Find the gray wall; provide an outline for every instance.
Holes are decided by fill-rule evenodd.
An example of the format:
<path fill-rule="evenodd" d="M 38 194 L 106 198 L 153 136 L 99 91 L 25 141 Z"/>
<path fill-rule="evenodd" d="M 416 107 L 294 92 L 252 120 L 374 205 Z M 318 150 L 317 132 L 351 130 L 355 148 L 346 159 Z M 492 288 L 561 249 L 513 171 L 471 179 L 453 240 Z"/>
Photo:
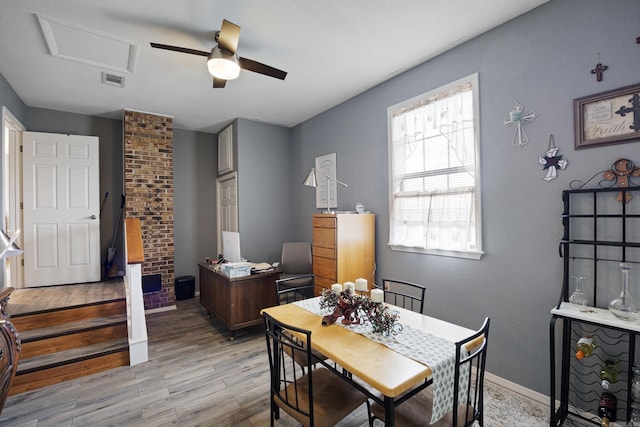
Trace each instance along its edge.
<path fill-rule="evenodd" d="M 196 289 L 199 289 L 199 275 L 197 263 L 204 262 L 205 257 L 215 257 L 217 253 L 216 242 L 216 218 L 215 214 L 216 192 L 215 182 L 217 167 L 217 136 L 213 134 L 174 129 L 173 151 L 174 155 L 174 233 L 175 237 L 174 250 L 175 277 L 190 275 L 196 276 Z"/>
<path fill-rule="evenodd" d="M 596 172 L 608 169 L 615 160 L 624 156 L 640 164 L 640 146 L 637 142 L 578 150 L 574 150 L 573 99 L 640 82 L 640 46 L 635 42 L 640 26 L 640 2 L 633 0 L 606 2 L 591 0 L 554 0 L 529 13 L 411 70 L 295 127 L 291 132 L 295 155 L 292 159 L 299 169 L 312 168 L 315 156 L 337 152 L 338 177 L 350 186 L 338 190 L 339 209 L 351 209 L 359 201 L 376 214 L 376 242 L 377 278 L 392 277 L 416 281 L 428 286 L 426 309 L 428 314 L 474 328 L 479 327 L 485 315 L 492 318 L 488 366 L 490 372 L 542 393 L 549 394 L 548 330 L 551 308 L 557 301 L 561 292 L 562 264 L 558 254 L 558 244 L 561 237 L 561 193 L 573 179 L 586 180 Z M 481 155 L 484 249 L 486 253 L 480 261 L 394 252 L 388 248 L 388 166 L 386 110 L 389 106 L 475 72 L 479 72 Z M 309 239 L 311 235 L 311 215 L 316 211 L 313 195 L 292 176 L 291 183 L 293 217 L 304 219 L 296 227 L 298 237 Z M 514 128 L 502 126 L 517 98 L 527 111 L 535 110 L 540 116 L 525 126 L 530 142 L 522 148 L 512 147 Z M 550 134 L 554 134 L 556 144 L 569 163 L 557 180 L 546 182 L 537 158 L 547 151 Z M 598 61 L 599 51 L 602 63 L 609 66 L 601 83 L 590 72 Z M 611 299 L 619 294 L 619 282 L 611 287 Z M 640 296 L 637 278 L 633 291 Z"/>
<path fill-rule="evenodd" d="M 252 261 L 266 261 L 271 263 L 280 260 L 282 242 L 290 240 L 295 233 L 290 224 L 291 211 L 290 186 L 298 183 L 291 173 L 289 130 L 282 127 L 238 118 L 235 123 L 234 138 L 237 148 L 236 152 L 238 176 L 238 199 L 240 240 L 242 257 Z"/>

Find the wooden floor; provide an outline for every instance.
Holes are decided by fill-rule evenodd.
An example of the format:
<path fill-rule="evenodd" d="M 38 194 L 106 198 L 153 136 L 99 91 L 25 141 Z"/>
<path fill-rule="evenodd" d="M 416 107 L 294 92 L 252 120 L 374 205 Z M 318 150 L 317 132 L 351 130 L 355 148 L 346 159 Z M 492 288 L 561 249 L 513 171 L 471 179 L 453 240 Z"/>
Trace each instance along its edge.
<path fill-rule="evenodd" d="M 96 302 L 125 298 L 125 291 L 122 278 L 94 283 L 40 287 L 32 288 L 16 289 L 11 295 L 7 308 L 8 313 L 12 315 L 37 312 L 64 307 L 88 304 Z"/>
<path fill-rule="evenodd" d="M 147 315 L 150 361 L 136 366 L 120 368 L 46 388 L 9 397 L 0 418 L 0 426 L 146 426 L 269 426 L 268 398 L 269 372 L 262 325 L 237 332 L 234 341 L 228 340 L 229 333 L 222 323 L 214 319 L 208 319 L 204 309 L 195 298 L 176 302 L 179 309 Z M 362 405 L 342 426 L 366 426 L 366 406 Z M 290 426 L 297 425 L 284 414 L 277 425 Z"/>
<path fill-rule="evenodd" d="M 236 332 L 235 341 L 229 341 L 229 331 L 219 320 L 209 318 L 197 298 L 177 302 L 177 309 L 147 315 L 149 346 L 149 361 L 135 366 L 120 367 L 109 371 L 9 397 L 0 416 L 0 427 L 89 426 L 93 427 L 110 426 L 269 426 L 269 372 L 265 340 L 261 325 Z M 549 423 L 514 423 L 507 413 L 499 413 L 497 418 L 485 413 L 485 426 L 490 427 L 540 427 Z M 361 427 L 368 426 L 366 406 L 362 405 L 338 426 Z M 283 413 L 276 425 L 286 427 L 299 425 Z M 507 409 L 515 418 L 521 419 L 522 405 Z M 546 415 L 548 410 L 536 403 L 536 410 Z M 383 425 L 377 421 L 376 427 Z"/>

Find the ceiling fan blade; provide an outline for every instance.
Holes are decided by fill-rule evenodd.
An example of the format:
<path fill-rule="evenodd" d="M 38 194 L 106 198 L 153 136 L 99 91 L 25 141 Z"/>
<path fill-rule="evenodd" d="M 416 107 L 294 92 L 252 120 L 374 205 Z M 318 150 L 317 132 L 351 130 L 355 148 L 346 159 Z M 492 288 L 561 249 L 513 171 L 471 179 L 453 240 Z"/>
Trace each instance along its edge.
<path fill-rule="evenodd" d="M 223 79 L 221 79 L 214 77 L 213 80 L 213 88 L 224 88 L 226 84 L 227 81 Z"/>
<path fill-rule="evenodd" d="M 219 47 L 231 53 L 235 53 L 237 48 L 240 32 L 241 27 L 225 19 L 223 19 L 222 25 L 220 30 L 215 37 Z"/>
<path fill-rule="evenodd" d="M 161 49 L 167 50 L 196 55 L 208 57 L 211 54 L 208 52 L 197 50 L 181 47 L 162 44 L 150 42 L 151 47 Z"/>
<path fill-rule="evenodd" d="M 278 69 L 256 61 L 247 58 L 239 57 L 240 67 L 243 69 L 276 78 L 284 80 L 287 75 L 287 72 Z"/>

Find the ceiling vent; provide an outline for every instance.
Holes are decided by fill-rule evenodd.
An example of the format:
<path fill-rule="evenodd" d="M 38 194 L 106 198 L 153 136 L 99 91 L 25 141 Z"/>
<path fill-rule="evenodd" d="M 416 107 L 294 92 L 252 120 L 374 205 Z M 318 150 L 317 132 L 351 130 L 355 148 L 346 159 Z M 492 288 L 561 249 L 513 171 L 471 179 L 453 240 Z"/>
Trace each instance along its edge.
<path fill-rule="evenodd" d="M 113 86 L 120 87 L 124 87 L 124 77 L 104 72 L 102 72 L 102 83 Z"/>

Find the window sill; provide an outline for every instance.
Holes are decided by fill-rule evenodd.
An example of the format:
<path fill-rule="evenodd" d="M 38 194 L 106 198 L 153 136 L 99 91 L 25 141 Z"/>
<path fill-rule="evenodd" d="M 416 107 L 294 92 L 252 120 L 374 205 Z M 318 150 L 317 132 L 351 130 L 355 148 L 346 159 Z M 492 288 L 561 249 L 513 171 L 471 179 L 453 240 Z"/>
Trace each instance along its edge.
<path fill-rule="evenodd" d="M 396 251 L 416 253 L 431 255 L 442 256 L 466 259 L 476 260 L 480 260 L 484 252 L 480 251 L 454 251 L 431 249 L 427 249 L 415 247 L 411 247 L 401 246 L 389 244 L 390 249 Z"/>

